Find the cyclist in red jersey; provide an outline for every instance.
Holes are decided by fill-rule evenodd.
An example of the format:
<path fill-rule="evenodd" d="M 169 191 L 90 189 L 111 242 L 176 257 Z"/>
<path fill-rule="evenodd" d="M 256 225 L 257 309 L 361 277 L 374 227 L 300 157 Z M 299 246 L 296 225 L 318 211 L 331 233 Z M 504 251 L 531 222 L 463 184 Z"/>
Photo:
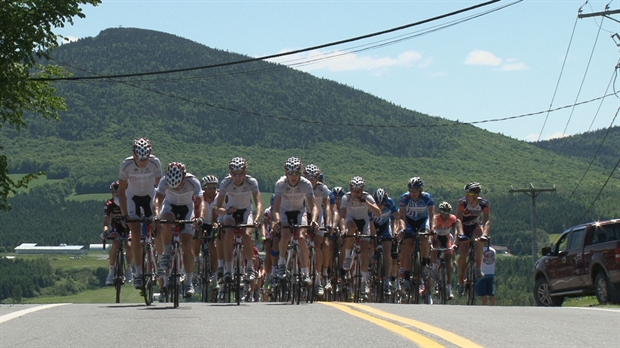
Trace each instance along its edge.
<path fill-rule="evenodd" d="M 465 186 L 466 196 L 459 199 L 458 205 L 457 218 L 462 221 L 463 227 L 463 234 L 459 236 L 458 244 L 459 256 L 458 264 L 459 272 L 458 292 L 461 296 L 464 291 L 464 281 L 466 265 L 466 260 L 469 251 L 470 239 L 489 235 L 491 223 L 490 220 L 490 205 L 488 200 L 479 196 L 481 189 L 481 185 L 476 182 L 471 182 Z M 478 278 L 483 278 L 481 267 L 484 243 L 479 243 L 476 243 L 476 249 L 475 253 L 477 273 Z"/>
<path fill-rule="evenodd" d="M 110 190 L 112 194 L 112 198 L 106 202 L 104 209 L 104 221 L 103 232 L 100 238 L 114 237 L 122 233 L 126 232 L 126 228 L 122 223 L 122 215 L 118 200 L 119 181 L 115 181 L 110 186 Z M 109 273 L 106 279 L 106 285 L 110 286 L 114 285 L 114 275 L 116 258 L 111 255 L 115 255 L 121 241 L 114 241 L 111 246 L 110 250 L 109 265 Z M 133 278 L 131 266 L 132 262 L 131 243 L 128 239 L 126 247 L 127 270 L 125 276 L 125 282 L 131 282 Z M 127 237 L 130 239 L 130 232 Z"/>

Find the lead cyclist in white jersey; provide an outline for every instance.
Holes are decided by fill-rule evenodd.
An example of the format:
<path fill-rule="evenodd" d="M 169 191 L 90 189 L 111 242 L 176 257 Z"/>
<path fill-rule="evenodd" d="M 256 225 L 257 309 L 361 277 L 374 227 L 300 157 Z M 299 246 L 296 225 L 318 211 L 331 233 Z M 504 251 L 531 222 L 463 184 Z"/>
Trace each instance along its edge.
<path fill-rule="evenodd" d="M 153 215 L 153 206 L 155 195 L 155 187 L 163 175 L 160 159 L 152 155 L 152 147 L 150 141 L 146 138 L 139 138 L 134 141 L 133 148 L 133 156 L 128 157 L 121 162 L 119 173 L 119 187 L 118 194 L 121 211 L 125 219 L 136 220 L 141 218 L 141 208 L 144 213 L 144 217 L 149 218 Z M 127 224 L 132 234 L 137 240 L 132 243 L 132 253 L 136 271 L 134 282 L 134 287 L 141 290 L 142 284 L 142 245 L 139 240 L 141 235 L 141 226 L 140 222 L 132 222 Z"/>
<path fill-rule="evenodd" d="M 230 174 L 221 181 L 220 187 L 220 191 L 217 198 L 217 211 L 219 216 L 221 216 L 223 225 L 236 225 L 238 220 L 240 224 L 253 224 L 258 226 L 262 212 L 262 203 L 261 196 L 257 180 L 251 176 L 247 174 L 247 161 L 241 157 L 234 157 L 229 164 Z M 234 228 L 227 228 L 223 237 L 224 255 L 224 280 L 228 282 L 232 281 L 232 263 L 234 247 L 233 243 L 235 234 Z M 256 273 L 253 266 L 254 251 L 254 241 L 252 235 L 252 231 L 249 227 L 242 236 L 243 244 L 243 251 L 246 262 L 246 279 L 252 282 L 256 277 Z M 252 197 L 256 206 L 256 220 L 254 220 L 252 210 Z"/>
<path fill-rule="evenodd" d="M 192 282 L 194 267 L 193 238 L 195 228 L 202 225 L 203 221 L 200 215 L 194 217 L 194 196 L 200 200 L 200 209 L 195 210 L 201 214 L 204 209 L 203 192 L 199 180 L 193 175 L 187 172 L 183 163 L 171 162 L 167 168 L 166 175 L 160 181 L 156 191 L 155 213 L 163 220 L 171 221 L 176 220 L 196 220 L 195 226 L 186 223 L 180 233 L 181 246 L 183 253 L 183 266 L 186 276 L 184 292 L 185 297 L 192 297 L 195 292 Z M 168 270 L 170 265 L 170 258 L 173 224 L 162 224 L 160 236 L 164 244 L 163 253 L 160 258 L 160 265 L 163 270 Z M 167 277 L 164 282 L 167 283 Z"/>
<path fill-rule="evenodd" d="M 292 223 L 298 225 L 308 225 L 308 219 L 307 210 L 311 215 L 311 225 L 317 226 L 318 210 L 315 202 L 314 191 L 309 180 L 301 176 L 302 167 L 302 163 L 300 159 L 295 157 L 290 157 L 285 163 L 284 167 L 286 175 L 282 177 L 276 182 L 275 189 L 275 197 L 274 204 L 272 208 L 273 228 L 275 232 L 280 231 L 281 238 L 279 244 L 279 256 L 277 272 L 280 279 L 285 278 L 286 266 L 286 254 L 289 242 L 292 236 L 290 228 L 281 228 L 280 224 L 287 226 Z M 309 276 L 309 258 L 308 247 L 306 242 L 306 229 L 302 229 L 299 238 L 299 244 L 303 282 L 306 286 L 310 286 L 312 281 Z"/>

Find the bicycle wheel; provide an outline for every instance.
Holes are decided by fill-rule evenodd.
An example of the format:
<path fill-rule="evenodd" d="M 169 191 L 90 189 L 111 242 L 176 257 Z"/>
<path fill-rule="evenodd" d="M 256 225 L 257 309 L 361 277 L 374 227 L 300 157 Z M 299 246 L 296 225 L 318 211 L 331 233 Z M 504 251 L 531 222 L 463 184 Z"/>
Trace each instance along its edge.
<path fill-rule="evenodd" d="M 446 266 L 444 262 L 441 262 L 439 266 L 438 273 L 438 293 L 439 303 L 442 304 L 446 304 L 448 299 L 447 288 L 447 271 Z"/>
<path fill-rule="evenodd" d="M 422 282 L 422 273 L 420 260 L 420 256 L 418 251 L 414 251 L 413 256 L 412 270 L 411 281 L 411 286 L 409 298 L 409 303 L 420 304 L 420 287 L 423 283 Z"/>
<path fill-rule="evenodd" d="M 361 253 L 357 253 L 354 264 L 355 272 L 354 270 L 353 289 L 353 299 L 354 303 L 361 302 L 362 297 L 362 292 L 364 288 L 362 284 L 361 263 Z"/>
<path fill-rule="evenodd" d="M 377 303 L 384 303 L 385 271 L 383 256 L 382 252 L 377 252 L 377 259 L 375 263 L 375 266 L 373 278 L 373 282 L 374 292 L 373 301 Z"/>
<path fill-rule="evenodd" d="M 142 275 L 143 279 L 143 288 L 142 290 L 146 306 L 152 305 L 154 293 L 153 287 L 155 279 L 154 276 L 156 272 L 151 246 L 147 244 L 144 246 L 143 251 Z"/>
<path fill-rule="evenodd" d="M 121 295 L 122 285 L 124 284 L 125 266 L 125 261 L 123 253 L 124 248 L 119 247 L 117 252 L 116 259 L 115 278 L 114 282 L 116 293 L 116 303 L 120 303 L 121 299 Z"/>
<path fill-rule="evenodd" d="M 241 247 L 237 246 L 235 247 L 236 251 L 235 261 L 234 268 L 235 266 L 234 279 L 234 293 L 237 306 L 240 305 L 241 299 L 241 288 L 242 266 L 242 252 Z"/>
<path fill-rule="evenodd" d="M 211 286 L 210 281 L 211 277 L 211 273 L 210 254 L 208 244 L 203 249 L 200 275 L 201 301 L 204 302 L 210 302 L 211 292 Z"/>
<path fill-rule="evenodd" d="M 308 295 L 307 302 L 313 303 L 314 301 L 315 292 L 316 272 L 316 268 L 315 270 L 316 264 L 315 265 L 316 260 L 316 256 L 314 248 L 312 248 L 310 252 L 310 265 L 309 270 L 310 274 L 309 275 L 311 279 L 311 284 L 308 289 Z"/>
<path fill-rule="evenodd" d="M 466 279 L 467 277 L 465 287 L 466 287 L 467 303 L 469 305 L 474 305 L 475 301 L 475 286 L 476 282 L 475 265 L 475 261 L 471 262 L 468 262 L 467 268 Z"/>

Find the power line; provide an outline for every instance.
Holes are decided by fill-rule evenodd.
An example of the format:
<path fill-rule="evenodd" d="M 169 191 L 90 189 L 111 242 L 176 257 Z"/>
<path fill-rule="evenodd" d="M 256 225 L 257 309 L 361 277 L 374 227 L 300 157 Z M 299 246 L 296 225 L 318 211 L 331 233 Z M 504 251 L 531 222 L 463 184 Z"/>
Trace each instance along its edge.
<path fill-rule="evenodd" d="M 441 19 L 445 18 L 486 6 L 501 1 L 499 0 L 491 0 L 486 2 L 438 16 L 394 28 L 352 38 L 288 52 L 230 62 L 188 68 L 174 69 L 161 71 L 127 74 L 90 76 L 86 77 L 69 77 L 47 78 L 32 78 L 31 81 L 65 81 L 88 80 L 104 79 L 121 78 L 165 74 L 183 72 L 197 70 L 209 69 L 219 67 L 235 65 L 276 58 L 305 52 L 361 40 L 402 30 Z"/>

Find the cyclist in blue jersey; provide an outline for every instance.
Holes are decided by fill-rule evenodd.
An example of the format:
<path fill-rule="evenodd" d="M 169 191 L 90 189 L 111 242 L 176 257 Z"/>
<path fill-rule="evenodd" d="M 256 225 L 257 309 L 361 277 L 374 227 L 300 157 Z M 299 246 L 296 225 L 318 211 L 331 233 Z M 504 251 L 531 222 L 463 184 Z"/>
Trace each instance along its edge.
<path fill-rule="evenodd" d="M 409 180 L 408 185 L 409 192 L 404 193 L 400 198 L 399 211 L 400 226 L 404 231 L 404 242 L 401 253 L 401 266 L 405 271 L 404 278 L 405 276 L 404 288 L 409 289 L 411 285 L 412 256 L 416 234 L 431 231 L 434 227 L 435 206 L 433 197 L 430 193 L 423 191 L 424 181 L 419 177 L 414 177 Z M 421 255 L 423 277 L 428 279 L 430 260 L 430 242 L 428 237 L 421 237 L 420 255 Z"/>
<path fill-rule="evenodd" d="M 378 235 L 385 239 L 382 241 L 383 255 L 385 271 L 385 290 L 386 295 L 391 295 L 391 285 L 390 278 L 392 262 L 392 259 L 390 251 L 392 247 L 392 242 L 391 238 L 393 237 L 392 224 L 396 219 L 398 209 L 395 202 L 390 198 L 385 190 L 381 188 L 378 188 L 373 195 L 374 200 L 381 210 L 381 214 L 379 217 L 375 216 L 369 212 L 369 216 L 372 223 L 371 228 L 375 230 L 374 235 Z"/>

